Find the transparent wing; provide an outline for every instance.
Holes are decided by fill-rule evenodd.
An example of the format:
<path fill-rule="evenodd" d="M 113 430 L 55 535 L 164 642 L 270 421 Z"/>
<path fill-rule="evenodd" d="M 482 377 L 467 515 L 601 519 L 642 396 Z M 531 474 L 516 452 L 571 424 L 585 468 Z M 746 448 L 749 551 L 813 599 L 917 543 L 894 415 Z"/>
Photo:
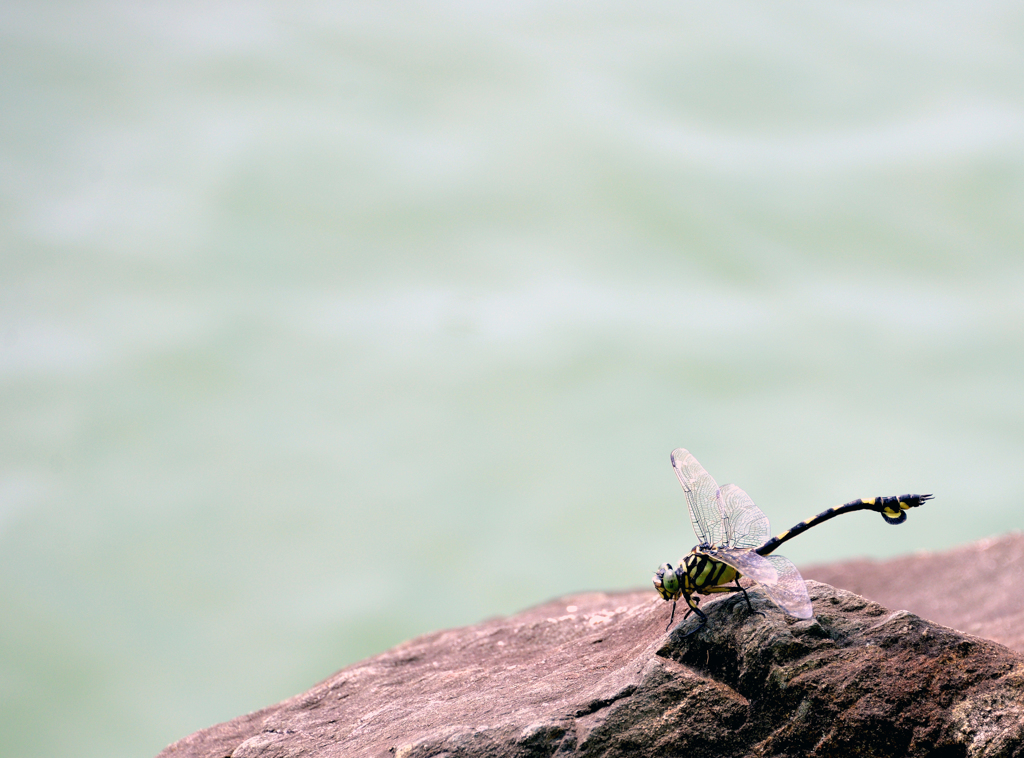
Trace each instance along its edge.
<path fill-rule="evenodd" d="M 719 489 L 715 481 L 687 450 L 680 448 L 673 451 L 671 455 L 672 465 L 686 495 L 692 524 L 700 545 L 723 545 L 727 543 L 727 536 L 724 523 L 725 519 L 718 493 Z"/>
<path fill-rule="evenodd" d="M 767 516 L 759 509 L 745 492 L 734 484 L 729 484 L 721 488 L 720 493 L 722 508 L 728 519 L 727 527 L 729 546 L 743 548 L 760 546 L 770 536 L 770 525 Z"/>
<path fill-rule="evenodd" d="M 808 595 L 805 582 L 794 564 L 783 556 L 771 555 L 765 558 L 774 568 L 778 575 L 778 581 L 771 585 L 762 583 L 762 587 L 771 600 L 788 613 L 799 619 L 809 619 L 813 617 L 812 605 Z"/>
<path fill-rule="evenodd" d="M 742 575 L 765 587 L 777 584 L 779 577 L 776 568 L 768 559 L 748 549 L 736 549 L 727 548 L 714 550 L 702 550 L 701 552 L 720 562 L 725 563 L 735 569 Z"/>

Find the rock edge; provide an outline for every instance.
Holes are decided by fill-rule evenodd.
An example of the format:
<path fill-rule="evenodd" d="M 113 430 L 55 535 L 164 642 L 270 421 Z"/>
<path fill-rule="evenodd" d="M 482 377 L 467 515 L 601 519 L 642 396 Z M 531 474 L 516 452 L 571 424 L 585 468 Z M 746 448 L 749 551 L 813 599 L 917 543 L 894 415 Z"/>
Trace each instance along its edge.
<path fill-rule="evenodd" d="M 163 750 L 159 758 L 282 758 L 286 756 L 352 756 L 408 758 L 431 756 L 676 756 L 690 753 L 720 756 L 1024 756 L 1024 656 L 999 645 L 872 602 L 854 594 L 812 581 L 807 583 L 817 616 L 804 622 L 787 617 L 755 588 L 749 593 L 757 613 L 751 614 L 741 597 L 727 596 L 702 604 L 711 619 L 705 629 L 685 638 L 696 622 L 692 617 L 666 633 L 668 606 L 650 593 L 586 594 L 561 598 L 510 617 L 420 637 L 341 671 L 305 693 L 268 708 L 195 733 Z"/>

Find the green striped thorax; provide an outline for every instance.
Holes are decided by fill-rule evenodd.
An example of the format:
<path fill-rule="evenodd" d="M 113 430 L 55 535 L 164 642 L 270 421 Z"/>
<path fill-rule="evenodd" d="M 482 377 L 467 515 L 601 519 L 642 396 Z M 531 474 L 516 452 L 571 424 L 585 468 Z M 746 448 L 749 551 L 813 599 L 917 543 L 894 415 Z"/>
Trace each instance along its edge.
<path fill-rule="evenodd" d="M 654 587 L 664 600 L 676 600 L 686 595 L 728 582 L 733 581 L 742 574 L 726 563 L 711 557 L 717 553 L 714 547 L 698 545 L 680 561 L 680 565 L 675 568 L 669 563 L 662 564 L 656 571 L 653 580 Z"/>
<path fill-rule="evenodd" d="M 670 563 L 663 564 L 656 570 L 653 580 L 654 587 L 664 600 L 675 600 L 711 585 L 717 584 L 720 579 L 727 577 L 726 581 L 732 581 L 738 574 L 729 566 L 708 556 L 706 551 L 714 551 L 713 547 L 695 546 L 680 562 L 679 566 L 674 568 Z"/>

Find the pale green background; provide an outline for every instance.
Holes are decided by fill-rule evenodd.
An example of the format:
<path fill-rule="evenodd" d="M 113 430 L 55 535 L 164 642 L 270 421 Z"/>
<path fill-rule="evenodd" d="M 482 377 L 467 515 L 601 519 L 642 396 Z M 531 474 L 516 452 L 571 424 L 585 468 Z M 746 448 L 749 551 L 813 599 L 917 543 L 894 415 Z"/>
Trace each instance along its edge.
<path fill-rule="evenodd" d="M 780 530 L 826 507 L 863 495 L 934 491 L 937 499 L 896 529 L 862 513 L 821 527 L 786 546 L 796 564 L 946 548 L 1017 527 L 1024 476 L 1024 11 L 1018 3 L 588 3 L 77 2 L 6 0 L 0 21 L 0 756 L 149 756 L 187 733 L 298 693 L 343 666 L 423 632 L 477 621 L 579 590 L 649 587 L 652 569 L 690 549 L 693 539 L 668 452 L 684 445 L 719 479 L 745 488 Z"/>

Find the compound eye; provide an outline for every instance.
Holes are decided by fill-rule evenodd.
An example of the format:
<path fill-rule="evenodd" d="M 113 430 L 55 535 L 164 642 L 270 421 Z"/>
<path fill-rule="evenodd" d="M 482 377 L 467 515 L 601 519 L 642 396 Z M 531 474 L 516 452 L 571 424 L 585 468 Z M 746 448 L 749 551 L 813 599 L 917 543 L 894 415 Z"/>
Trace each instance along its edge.
<path fill-rule="evenodd" d="M 671 564 L 666 563 L 659 567 L 655 574 L 653 581 L 654 586 L 663 599 L 669 600 L 678 595 L 679 591 L 679 582 L 676 573 Z"/>

